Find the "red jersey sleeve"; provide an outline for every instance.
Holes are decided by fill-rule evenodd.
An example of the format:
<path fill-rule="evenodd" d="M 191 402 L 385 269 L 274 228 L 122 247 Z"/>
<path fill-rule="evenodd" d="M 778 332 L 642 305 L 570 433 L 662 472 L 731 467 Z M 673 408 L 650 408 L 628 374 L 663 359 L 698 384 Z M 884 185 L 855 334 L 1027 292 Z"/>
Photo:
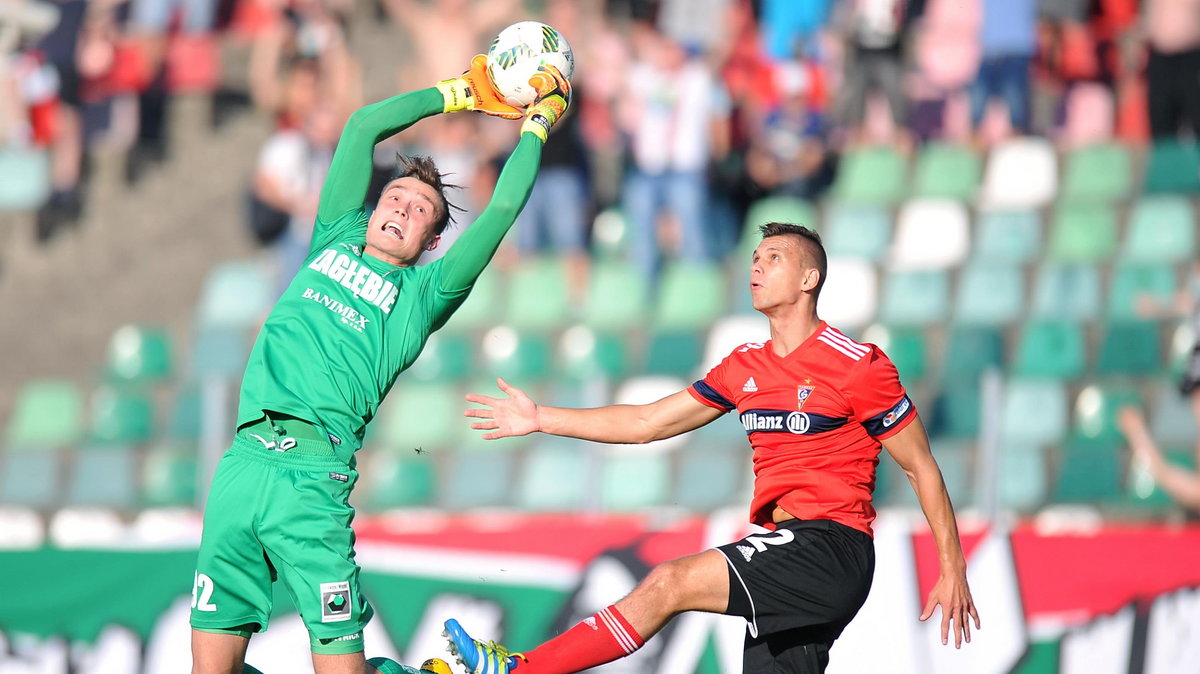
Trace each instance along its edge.
<path fill-rule="evenodd" d="M 731 366 L 730 362 L 734 355 L 732 353 L 711 369 L 705 377 L 693 383 L 688 389 L 693 398 L 705 405 L 726 412 L 737 408 L 734 399 L 727 384 L 727 375 Z"/>
<path fill-rule="evenodd" d="M 854 420 L 861 424 L 871 436 L 881 441 L 895 434 L 908 425 L 916 416 L 915 408 L 899 379 L 895 366 L 885 354 L 877 348 L 873 348 L 870 356 L 862 360 L 852 373 L 847 386 L 847 392 L 854 415 Z"/>

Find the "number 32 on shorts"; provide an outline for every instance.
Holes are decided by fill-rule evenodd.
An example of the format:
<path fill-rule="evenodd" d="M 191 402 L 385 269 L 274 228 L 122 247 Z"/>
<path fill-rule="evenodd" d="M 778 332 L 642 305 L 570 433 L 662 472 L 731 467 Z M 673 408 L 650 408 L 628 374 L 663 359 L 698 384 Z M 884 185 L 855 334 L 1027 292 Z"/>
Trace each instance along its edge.
<path fill-rule="evenodd" d="M 197 570 L 194 575 L 194 582 L 193 586 L 191 608 L 204 612 L 211 612 L 217 610 L 217 606 L 210 602 L 215 586 L 213 580 L 205 574 L 201 574 Z"/>

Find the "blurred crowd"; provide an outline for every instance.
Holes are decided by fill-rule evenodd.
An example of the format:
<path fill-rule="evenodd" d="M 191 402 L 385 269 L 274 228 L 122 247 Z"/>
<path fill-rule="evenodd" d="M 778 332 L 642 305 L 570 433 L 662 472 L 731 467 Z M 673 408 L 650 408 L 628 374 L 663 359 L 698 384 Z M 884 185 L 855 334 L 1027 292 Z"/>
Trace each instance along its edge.
<path fill-rule="evenodd" d="M 886 144 L 907 155 L 930 140 L 948 140 L 984 151 L 1001 139 L 1026 133 L 1046 136 L 1065 148 L 1116 138 L 1135 146 L 1160 137 L 1200 137 L 1200 0 L 536 0 L 379 0 L 365 9 L 354 0 L 4 0 L 0 16 L 0 155 L 42 147 L 50 159 L 50 196 L 40 210 L 40 231 L 45 238 L 80 215 L 88 149 L 103 143 L 129 153 L 129 178 L 168 155 L 165 104 L 177 94 L 215 95 L 222 83 L 220 39 L 250 43 L 249 98 L 258 112 L 273 118 L 276 130 L 262 148 L 248 197 L 248 229 L 260 243 L 278 252 L 287 270 L 302 260 L 321 184 L 343 121 L 363 102 L 363 68 L 394 68 L 397 94 L 457 75 L 500 28 L 516 20 L 538 18 L 558 28 L 576 51 L 574 110 L 547 146 L 538 184 L 514 236 L 519 256 L 549 249 L 571 261 L 571 289 L 583 292 L 597 213 L 616 208 L 625 218 L 630 259 L 649 277 L 657 276 L 664 259 L 714 260 L 735 244 L 747 205 L 768 194 L 818 199 L 835 178 L 839 154 L 856 146 Z M 511 128 L 480 116 L 454 115 L 422 123 L 376 155 L 382 175 L 398 151 L 428 154 L 459 183 L 470 186 L 458 232 L 486 200 L 499 163 L 515 141 Z M 356 51 L 351 18 L 358 11 L 369 11 L 397 33 L 390 60 Z"/>

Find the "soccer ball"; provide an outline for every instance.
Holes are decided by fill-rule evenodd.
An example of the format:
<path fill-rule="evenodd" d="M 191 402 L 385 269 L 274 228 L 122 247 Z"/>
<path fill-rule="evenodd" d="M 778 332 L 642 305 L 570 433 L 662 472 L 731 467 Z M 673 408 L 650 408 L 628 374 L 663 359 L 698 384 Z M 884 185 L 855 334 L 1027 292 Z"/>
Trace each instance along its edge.
<path fill-rule="evenodd" d="M 535 21 L 523 21 L 511 25 L 501 31 L 491 44 L 486 55 L 488 76 L 497 92 L 512 106 L 523 108 L 534 102 L 537 91 L 527 82 L 542 64 L 556 66 L 568 81 L 573 76 L 574 62 L 572 49 L 564 37 L 551 26 Z"/>

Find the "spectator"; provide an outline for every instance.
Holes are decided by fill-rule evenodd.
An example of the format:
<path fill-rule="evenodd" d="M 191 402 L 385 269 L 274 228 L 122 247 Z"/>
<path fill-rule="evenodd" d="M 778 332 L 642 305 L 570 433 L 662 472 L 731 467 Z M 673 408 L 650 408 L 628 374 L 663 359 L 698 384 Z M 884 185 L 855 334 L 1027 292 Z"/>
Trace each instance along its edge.
<path fill-rule="evenodd" d="M 1030 66 L 1036 51 L 1036 0 L 983 0 L 983 14 L 981 36 L 982 60 L 974 83 L 971 88 L 971 110 L 972 122 L 978 135 L 989 102 L 995 97 L 1002 97 L 1007 107 L 1010 125 L 1017 133 L 1026 134 L 1031 132 Z"/>
<path fill-rule="evenodd" d="M 848 142 L 853 145 L 863 142 L 867 136 L 864 127 L 869 96 L 880 91 L 887 99 L 891 115 L 893 136 L 901 147 L 910 147 L 906 134 L 907 114 L 907 97 L 904 88 L 905 77 L 902 52 L 909 23 L 905 0 L 853 0 L 844 6 L 845 13 L 839 20 L 846 34 L 845 67 L 839 100 L 840 117 L 849 129 Z"/>
<path fill-rule="evenodd" d="M 521 8 L 519 0 L 381 0 L 390 18 L 406 32 L 411 45 L 412 59 L 421 65 L 417 68 L 409 67 L 401 71 L 400 90 L 407 90 L 414 84 L 424 85 L 428 82 L 437 81 L 469 61 L 473 55 L 479 53 L 506 24 L 516 20 Z M 571 34 L 564 33 L 570 43 Z"/>
<path fill-rule="evenodd" d="M 1148 91 L 1148 110 L 1151 135 L 1155 139 L 1176 137 L 1182 127 L 1189 127 L 1194 138 L 1200 138 L 1200 0 L 1146 0 L 1144 11 L 1148 52 L 1146 68 Z"/>

